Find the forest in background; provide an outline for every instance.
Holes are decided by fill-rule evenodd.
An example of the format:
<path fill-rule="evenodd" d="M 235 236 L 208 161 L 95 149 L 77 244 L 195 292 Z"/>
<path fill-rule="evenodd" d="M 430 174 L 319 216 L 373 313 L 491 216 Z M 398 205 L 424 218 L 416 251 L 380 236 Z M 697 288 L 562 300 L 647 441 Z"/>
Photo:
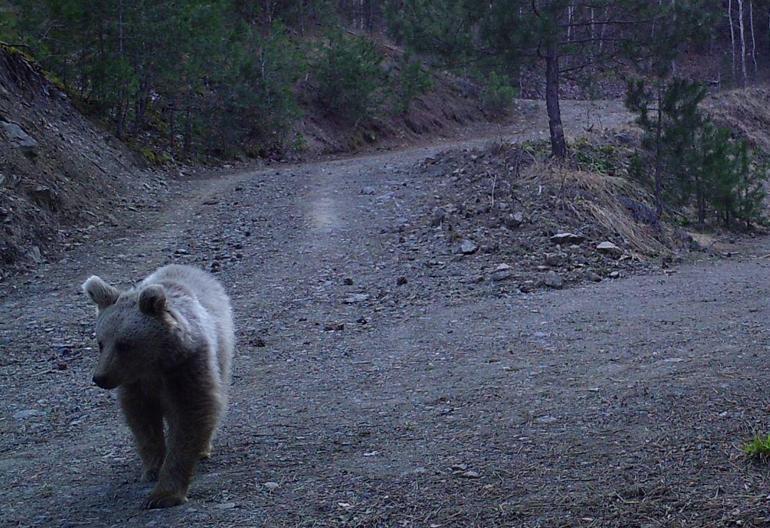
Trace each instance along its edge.
<path fill-rule="evenodd" d="M 292 128 L 305 107 L 314 105 L 339 118 L 340 125 L 354 127 L 371 111 L 402 113 L 411 99 L 430 82 L 414 60 L 403 66 L 401 75 L 388 74 L 382 66 L 383 55 L 368 35 L 381 31 L 382 13 L 357 2 L 247 2 L 238 0 L 190 1 L 185 2 L 20 0 L 4 3 L 0 40 L 16 45 L 37 59 L 73 97 L 86 113 L 107 122 L 117 137 L 141 146 L 159 135 L 175 158 L 205 154 L 224 158 L 242 151 L 253 157 L 263 157 L 280 150 L 302 147 L 302 138 Z"/>
<path fill-rule="evenodd" d="M 558 160 L 569 156 L 560 109 L 561 97 L 599 98 L 623 96 L 643 131 L 642 141 L 630 163 L 631 173 L 653 190 L 658 220 L 668 207 L 693 206 L 700 225 L 712 217 L 729 226 L 737 220 L 747 226 L 761 217 L 766 153 L 755 156 L 746 140 L 715 124 L 698 108 L 709 90 L 745 86 L 761 79 L 770 55 L 770 2 L 755 0 L 694 0 L 689 2 L 633 0 L 429 0 L 296 0 L 248 2 L 243 0 L 146 1 L 142 0 L 6 0 L 2 5 L 1 41 L 31 54 L 86 114 L 106 124 L 117 136 L 155 163 L 210 157 L 279 157 L 288 151 L 302 151 L 306 140 L 298 124 L 306 114 L 320 116 L 339 130 L 362 130 L 375 120 L 408 115 L 414 101 L 433 88 L 434 71 L 449 71 L 478 87 L 468 92 L 489 119 L 509 114 L 517 95 L 544 98 L 548 115 L 551 155 Z"/>
<path fill-rule="evenodd" d="M 267 0 L 256 2 L 237 0 L 144 1 L 140 0 L 4 0 L 1 4 L 0 40 L 29 52 L 51 72 L 87 113 L 108 123 L 118 137 L 142 145 L 146 136 L 160 136 L 173 156 L 211 155 L 226 156 L 239 150 L 256 157 L 287 149 L 301 149 L 303 139 L 293 126 L 307 108 L 314 107 L 334 116 L 342 127 L 356 127 L 373 115 L 406 113 L 413 99 L 432 87 L 426 68 L 446 68 L 481 84 L 480 103 L 488 113 L 504 113 L 515 94 L 542 95 L 548 100 L 554 153 L 562 156 L 566 150 L 559 123 L 558 100 L 564 82 L 580 87 L 582 97 L 603 95 L 606 84 L 628 74 L 662 78 L 680 74 L 723 87 L 746 85 L 759 77 L 770 52 L 770 2 L 755 0 L 699 0 L 690 2 L 625 0 L 555 0 L 551 1 L 405 0 Z M 390 40 L 406 50 L 394 67 L 383 63 L 383 42 Z"/>

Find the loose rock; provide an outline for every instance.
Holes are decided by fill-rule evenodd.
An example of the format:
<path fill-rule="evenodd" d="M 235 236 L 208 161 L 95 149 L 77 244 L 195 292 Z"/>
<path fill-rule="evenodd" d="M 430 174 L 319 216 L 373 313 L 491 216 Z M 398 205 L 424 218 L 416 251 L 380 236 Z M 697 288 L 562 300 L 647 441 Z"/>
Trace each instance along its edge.
<path fill-rule="evenodd" d="M 15 123 L 0 120 L 0 128 L 12 146 L 16 147 L 28 152 L 32 152 L 38 146 L 38 142 L 27 133 L 22 127 Z"/>
<path fill-rule="evenodd" d="M 521 212 L 517 212 L 512 214 L 507 215 L 504 220 L 504 225 L 510 229 L 515 229 L 519 227 L 523 224 L 524 220 L 524 216 Z"/>
<path fill-rule="evenodd" d="M 593 282 L 601 282 L 602 278 L 600 275 L 594 272 L 589 270 L 590 271 L 587 271 L 585 275 L 586 279 L 587 279 Z"/>
<path fill-rule="evenodd" d="M 44 416 L 45 414 L 43 411 L 35 409 L 27 409 L 25 410 L 18 411 L 12 415 L 16 420 L 20 420 L 20 421 L 39 416 Z"/>
<path fill-rule="evenodd" d="M 585 240 L 584 236 L 573 233 L 563 232 L 552 236 L 550 239 L 553 243 L 562 245 L 565 244 L 581 244 Z"/>
<path fill-rule="evenodd" d="M 434 209 L 432 216 L 431 223 L 432 227 L 437 227 L 441 225 L 444 221 L 446 217 L 446 212 L 442 207 L 438 207 Z"/>
<path fill-rule="evenodd" d="M 544 284 L 550 288 L 559 289 L 563 288 L 563 280 L 560 275 L 553 271 L 550 271 L 546 273 L 544 280 Z"/>
<path fill-rule="evenodd" d="M 460 248 L 460 252 L 465 255 L 469 255 L 475 253 L 478 249 L 478 245 L 472 241 L 467 239 L 461 243 Z"/>
<path fill-rule="evenodd" d="M 60 200 L 56 192 L 46 186 L 39 185 L 29 192 L 31 197 L 37 204 L 46 206 L 48 208 L 53 211 L 57 211 L 59 208 Z"/>
<path fill-rule="evenodd" d="M 600 252 L 614 257 L 618 257 L 623 254 L 623 250 L 619 247 L 613 243 L 609 241 L 605 241 L 598 244 L 595 248 Z"/>
<path fill-rule="evenodd" d="M 491 276 L 492 280 L 498 282 L 507 280 L 513 277 L 513 272 L 511 266 L 507 264 L 499 264 L 493 272 Z"/>
<path fill-rule="evenodd" d="M 344 304 L 354 304 L 362 302 L 369 300 L 370 296 L 364 293 L 354 293 L 345 298 L 343 301 Z"/>
<path fill-rule="evenodd" d="M 545 264 L 552 267 L 556 267 L 560 266 L 564 263 L 565 259 L 564 255 L 553 253 L 547 253 L 545 256 Z"/>

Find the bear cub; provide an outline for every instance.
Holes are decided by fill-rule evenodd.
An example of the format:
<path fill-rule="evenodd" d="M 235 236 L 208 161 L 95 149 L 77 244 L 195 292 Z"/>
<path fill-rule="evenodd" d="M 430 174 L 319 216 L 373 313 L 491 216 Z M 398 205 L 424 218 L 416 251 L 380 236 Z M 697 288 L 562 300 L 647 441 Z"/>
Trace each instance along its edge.
<path fill-rule="evenodd" d="M 104 389 L 118 388 L 120 402 L 143 464 L 143 481 L 158 481 L 145 503 L 145 508 L 164 508 L 184 503 L 198 459 L 210 457 L 212 437 L 226 407 L 234 340 L 231 303 L 221 284 L 210 274 L 191 266 L 169 265 L 159 269 L 130 290 L 120 291 L 96 276 L 91 277 L 81 286 L 97 307 L 96 332 L 100 353 L 93 377 L 94 383 Z"/>

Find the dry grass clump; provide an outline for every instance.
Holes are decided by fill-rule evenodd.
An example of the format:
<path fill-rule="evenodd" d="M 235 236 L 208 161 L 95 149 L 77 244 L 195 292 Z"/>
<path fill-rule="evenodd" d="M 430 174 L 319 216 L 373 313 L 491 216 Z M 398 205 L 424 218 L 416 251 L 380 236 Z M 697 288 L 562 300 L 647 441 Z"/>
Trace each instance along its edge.
<path fill-rule="evenodd" d="M 505 153 L 505 147 L 493 148 L 493 155 L 506 158 L 508 167 L 514 167 L 513 182 L 522 191 L 526 188 L 537 201 L 551 201 L 550 206 L 561 210 L 563 216 L 569 217 L 569 224 L 576 226 L 590 226 L 597 236 L 610 239 L 624 247 L 637 257 L 665 256 L 672 254 L 681 244 L 681 236 L 677 235 L 676 229 L 665 221 L 659 221 L 655 215 L 654 198 L 641 183 L 629 178 L 628 167 L 632 151 L 630 147 L 608 142 L 602 137 L 581 140 L 573 145 L 571 159 L 566 162 L 558 162 L 543 154 L 543 146 L 536 144 L 510 145 Z"/>
<path fill-rule="evenodd" d="M 746 139 L 752 147 L 764 152 L 770 152 L 770 91 L 766 88 L 749 88 L 732 90 L 717 94 L 706 100 L 705 106 L 712 119 L 720 125 L 729 128 L 739 137 Z"/>
<path fill-rule="evenodd" d="M 638 184 L 622 176 L 612 176 L 598 172 L 591 172 L 547 161 L 532 166 L 528 171 L 550 186 L 559 188 L 562 199 L 562 205 L 573 213 L 579 223 L 597 224 L 600 230 L 620 238 L 628 248 L 646 256 L 665 255 L 670 253 L 675 239 L 673 231 L 652 218 L 654 198 Z M 647 212 L 642 219 L 634 212 L 640 209 Z"/>

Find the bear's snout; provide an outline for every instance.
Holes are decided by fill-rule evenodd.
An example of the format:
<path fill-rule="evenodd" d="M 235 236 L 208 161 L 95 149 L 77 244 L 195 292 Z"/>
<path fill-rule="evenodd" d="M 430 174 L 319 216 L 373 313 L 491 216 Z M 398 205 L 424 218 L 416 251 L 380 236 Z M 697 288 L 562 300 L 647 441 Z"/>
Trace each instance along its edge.
<path fill-rule="evenodd" d="M 113 389 L 118 385 L 111 380 L 105 375 L 94 375 L 92 379 L 95 384 L 99 387 L 105 389 Z"/>

